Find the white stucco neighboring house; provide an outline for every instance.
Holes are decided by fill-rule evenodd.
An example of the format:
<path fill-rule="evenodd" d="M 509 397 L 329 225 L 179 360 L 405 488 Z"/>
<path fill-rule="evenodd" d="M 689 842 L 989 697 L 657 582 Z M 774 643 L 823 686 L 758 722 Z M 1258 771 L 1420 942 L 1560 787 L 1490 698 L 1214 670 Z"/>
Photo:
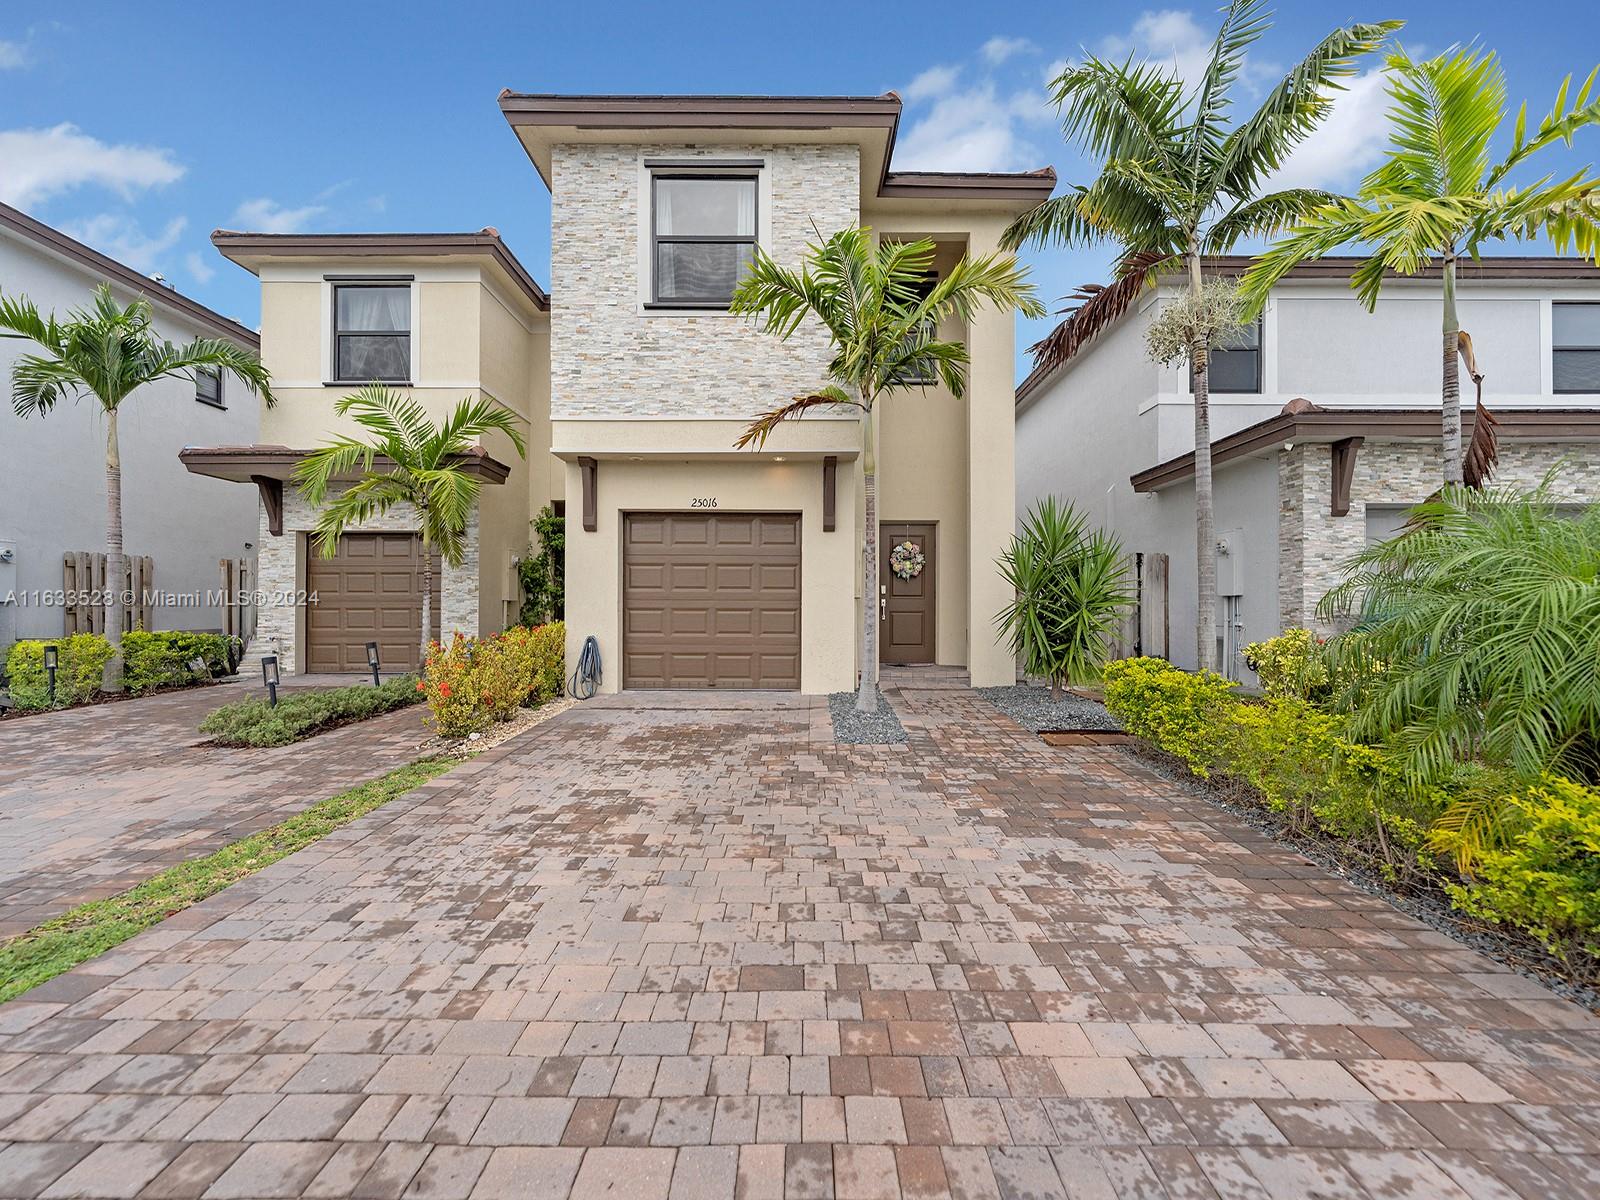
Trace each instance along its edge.
<path fill-rule="evenodd" d="M 185 470 L 177 457 L 185 445 L 253 443 L 259 427 L 259 400 L 234 378 L 204 391 L 188 378 L 170 378 L 144 387 L 125 400 L 119 415 L 126 553 L 153 559 L 151 628 L 220 631 L 224 625 L 217 594 L 222 590 L 221 559 L 250 559 L 254 553 L 256 515 L 254 499 L 218 480 L 199 477 Z M 45 416 L 18 417 L 11 403 L 11 368 L 16 359 L 34 348 L 24 340 L 0 338 L 0 612 L 0 653 L 16 639 L 59 637 L 65 632 L 64 555 L 74 552 L 104 553 L 106 529 L 105 422 L 96 400 L 62 403 Z M 107 281 L 121 304 L 142 294 L 152 302 L 157 334 L 180 345 L 197 337 L 222 338 L 255 352 L 259 341 L 253 331 L 8 205 L 0 204 L 0 293 L 27 296 L 42 311 L 64 318 L 68 310 L 88 305 L 98 284 Z"/>
<path fill-rule="evenodd" d="M 1257 324 L 1213 353 L 1211 405 L 1219 588 L 1217 661 L 1231 678 L 1250 680 L 1239 651 L 1248 643 L 1296 626 L 1330 631 L 1314 610 L 1352 554 L 1397 530 L 1405 512 L 1439 487 L 1441 302 L 1438 272 L 1387 280 L 1375 312 L 1366 311 L 1348 285 L 1355 258 L 1334 257 L 1296 268 L 1275 288 Z M 1123 649 L 1168 657 L 1182 667 L 1195 667 L 1196 586 L 1193 479 L 1193 406 L 1186 366 L 1158 367 L 1146 353 L 1145 332 L 1153 316 L 1186 282 L 1164 277 L 1111 326 L 1052 372 L 1034 372 L 1016 389 L 1018 512 L 1048 493 L 1062 497 L 1120 536 L 1138 574 L 1140 606 Z M 1492 484 L 1530 488 L 1560 463 L 1556 492 L 1573 502 L 1600 499 L 1600 268 L 1573 258 L 1506 256 L 1459 264 L 1460 324 L 1473 338 L 1486 406 L 1498 420 L 1499 458 Z M 1231 256 L 1206 261 L 1207 273 L 1241 275 L 1250 260 Z M 1464 437 L 1472 434 L 1473 387 L 1463 369 Z"/>

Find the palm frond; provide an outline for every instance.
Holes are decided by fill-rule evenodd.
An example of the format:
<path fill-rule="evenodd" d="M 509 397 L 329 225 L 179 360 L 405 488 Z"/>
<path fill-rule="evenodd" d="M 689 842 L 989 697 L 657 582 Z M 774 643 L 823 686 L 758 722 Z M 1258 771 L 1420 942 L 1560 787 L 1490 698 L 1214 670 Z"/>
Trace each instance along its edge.
<path fill-rule="evenodd" d="M 185 345 L 178 346 L 166 341 L 152 347 L 143 367 L 147 380 L 178 375 L 194 380 L 197 369 L 213 369 L 236 377 L 269 408 L 275 405 L 276 399 L 271 390 L 270 375 L 254 353 L 221 339 L 198 338 Z"/>
<path fill-rule="evenodd" d="M 1153 280 L 1160 269 L 1174 262 L 1177 256 L 1172 253 L 1142 251 L 1125 255 L 1117 270 L 1117 277 L 1111 285 L 1084 284 L 1067 299 L 1073 303 L 1063 311 L 1065 318 L 1043 339 L 1028 348 L 1037 370 L 1050 371 L 1076 354 L 1079 349 L 1120 318 Z"/>
<path fill-rule="evenodd" d="M 1338 201 L 1338 195 L 1318 189 L 1296 188 L 1276 192 L 1238 203 L 1213 221 L 1202 240 L 1202 251 L 1207 254 L 1227 254 L 1242 241 L 1278 236 L 1316 213 L 1320 208 Z"/>
<path fill-rule="evenodd" d="M 1091 56 L 1080 63 L 1067 66 L 1051 85 L 1052 99 L 1063 116 L 1063 131 L 1068 140 L 1082 143 L 1092 154 L 1107 159 L 1131 159 L 1158 163 L 1161 173 L 1174 180 L 1184 179 L 1186 168 L 1183 145 L 1185 96 L 1182 81 L 1171 71 L 1153 62 L 1135 63 L 1131 58 L 1121 65 Z"/>
<path fill-rule="evenodd" d="M 795 398 L 784 404 L 764 412 L 748 425 L 735 443 L 737 449 L 753 448 L 760 449 L 777 426 L 787 420 L 798 419 L 817 407 L 842 405 L 863 408 L 860 400 L 836 386 L 828 385 L 813 393 Z"/>

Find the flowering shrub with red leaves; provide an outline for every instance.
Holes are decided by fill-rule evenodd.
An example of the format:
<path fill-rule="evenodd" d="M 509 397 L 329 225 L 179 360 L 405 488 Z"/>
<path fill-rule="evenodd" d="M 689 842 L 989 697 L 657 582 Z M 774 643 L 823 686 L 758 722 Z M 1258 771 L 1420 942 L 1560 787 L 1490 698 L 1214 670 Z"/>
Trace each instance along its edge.
<path fill-rule="evenodd" d="M 560 692 L 564 668 L 565 627 L 559 622 L 533 629 L 518 626 L 499 634 L 474 639 L 457 633 L 446 643 L 432 642 L 418 687 L 426 695 L 431 714 L 429 722 L 441 736 L 462 737 L 481 730 L 493 722 L 509 720 L 519 707 L 538 704 Z"/>

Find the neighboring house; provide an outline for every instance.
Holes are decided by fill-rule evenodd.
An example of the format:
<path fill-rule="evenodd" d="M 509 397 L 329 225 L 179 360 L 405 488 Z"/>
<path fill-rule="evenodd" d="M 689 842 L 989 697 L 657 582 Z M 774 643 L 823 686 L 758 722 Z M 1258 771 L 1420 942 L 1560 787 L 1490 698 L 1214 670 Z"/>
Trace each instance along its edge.
<path fill-rule="evenodd" d="M 263 528 L 262 580 L 315 588 L 328 574 L 308 559 L 303 537 L 313 518 L 281 484 L 295 458 L 333 430 L 332 398 L 339 393 L 337 291 L 380 284 L 407 289 L 408 303 L 362 305 L 385 337 L 409 345 L 411 369 L 393 371 L 436 409 L 479 386 L 530 418 L 528 467 L 501 446 L 486 446 L 485 472 L 507 471 L 506 485 L 486 488 L 471 564 L 444 577 L 442 630 L 500 630 L 517 612 L 512 557 L 527 545 L 529 517 L 548 500 L 567 501 L 566 594 L 570 661 L 590 634 L 599 640 L 607 689 L 664 687 L 844 690 L 856 683 L 861 572 L 860 429 L 853 413 L 824 413 L 781 427 L 760 452 L 733 449 L 751 418 L 825 381 L 829 345 L 813 323 L 785 344 L 725 311 L 741 266 L 759 244 L 781 262 L 797 263 L 807 242 L 861 222 L 886 238 L 931 235 L 941 244 L 936 269 L 996 248 L 1005 225 L 1051 192 L 1054 175 L 907 174 L 890 171 L 899 98 L 651 97 L 504 94 L 500 105 L 552 195 L 552 301 L 507 277 L 509 254 L 486 232 L 476 244 L 418 235 L 315 237 L 217 234 L 219 248 L 263 278 L 263 353 L 284 403 L 263 420 L 262 448 L 188 455 L 190 467 L 260 481 L 269 519 L 282 491 L 283 537 Z M 934 385 L 890 397 L 882 409 L 879 490 L 884 546 L 910 538 L 924 548 L 928 564 L 915 581 L 883 580 L 883 661 L 966 666 L 977 684 L 1011 682 L 1015 668 L 992 623 L 1007 597 L 994 564 L 1014 528 L 1012 315 L 987 312 L 945 331 L 971 347 L 970 389 L 961 401 Z M 296 610 L 261 619 L 293 666 L 344 663 L 323 644 L 364 642 L 356 624 Z M 381 589 L 361 628 L 414 617 L 415 591 Z M 515 354 L 518 367 L 491 380 L 489 366 Z M 480 320 L 491 312 L 517 316 L 492 329 Z"/>
<path fill-rule="evenodd" d="M 1425 499 L 1441 485 L 1439 274 L 1387 280 L 1375 313 L 1367 313 L 1348 286 L 1355 258 L 1331 258 L 1294 269 L 1275 290 L 1258 324 L 1213 354 L 1211 404 L 1219 585 L 1218 660 L 1231 678 L 1250 678 L 1239 653 L 1244 645 L 1297 625 L 1330 632 L 1314 611 L 1351 555 L 1398 530 L 1406 508 Z M 1126 315 L 1054 372 L 1030 374 L 1016 392 L 1019 507 L 1053 492 L 1120 535 L 1140 574 L 1141 609 L 1123 647 L 1195 666 L 1196 585 L 1193 474 L 1193 407 L 1186 365 L 1158 368 L 1145 353 L 1145 332 L 1160 304 L 1187 284 L 1162 278 Z M 1557 494 L 1578 502 L 1600 497 L 1600 269 L 1573 258 L 1503 257 L 1460 263 L 1460 323 L 1474 341 L 1487 407 L 1498 419 L 1500 458 L 1491 483 L 1530 488 L 1561 462 Z M 1474 387 L 1463 366 L 1464 439 L 1471 436 Z M 1209 272 L 1242 274 L 1247 258 L 1208 260 Z"/>
<path fill-rule="evenodd" d="M 559 467 L 548 455 L 548 298 L 492 228 L 475 234 L 269 234 L 216 232 L 211 239 L 223 254 L 261 278 L 262 360 L 272 374 L 277 406 L 262 412 L 259 443 L 190 448 L 182 457 L 191 472 L 253 485 L 260 498 L 260 604 L 253 654 L 275 653 L 283 673 L 365 671 L 368 642 L 377 641 L 385 668 L 413 669 L 419 664 L 421 551 L 411 510 L 398 511 L 344 536 L 332 558 L 322 555 L 312 534 L 317 519 L 289 478 L 300 458 L 341 432 L 361 433 L 353 419 L 335 415 L 335 401 L 366 382 L 379 379 L 414 396 L 438 423 L 466 396 L 488 394 L 526 421 L 527 459 L 500 433 L 475 456 L 470 468 L 484 484 L 460 567 L 444 566 L 434 574 L 433 634 L 497 632 L 515 622 L 520 600 L 514 562 L 528 548 L 531 515 L 563 495 Z"/>
<path fill-rule="evenodd" d="M 153 560 L 151 628 L 218 631 L 223 628 L 221 561 L 253 558 L 256 518 L 253 500 L 228 485 L 186 474 L 176 458 L 186 444 L 255 441 L 260 403 L 236 379 L 166 379 L 140 389 L 123 404 L 119 418 L 126 553 Z M 94 398 L 65 402 L 44 416 L 18 417 L 10 402 L 11 367 L 20 356 L 38 348 L 20 339 L 0 338 L 0 632 L 0 652 L 16 638 L 58 638 L 68 631 L 63 599 L 65 554 L 105 552 L 105 420 Z M 252 331 L 17 210 L 0 203 L 0 292 L 28 296 L 45 314 L 88 306 L 99 283 L 108 281 L 120 304 L 142 294 L 153 303 L 157 333 L 180 345 L 197 337 L 224 338 L 254 352 L 258 340 Z"/>

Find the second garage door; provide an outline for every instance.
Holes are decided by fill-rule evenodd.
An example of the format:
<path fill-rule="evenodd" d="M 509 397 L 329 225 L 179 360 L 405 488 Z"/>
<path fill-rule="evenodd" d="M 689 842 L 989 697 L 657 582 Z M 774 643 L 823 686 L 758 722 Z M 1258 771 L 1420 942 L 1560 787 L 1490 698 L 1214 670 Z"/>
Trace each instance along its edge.
<path fill-rule="evenodd" d="M 342 535 L 336 555 L 327 559 L 317 552 L 315 538 L 307 538 L 307 590 L 317 598 L 306 606 L 307 668 L 308 672 L 367 672 L 366 643 L 377 641 L 383 670 L 415 670 L 419 665 L 422 554 L 420 537 L 411 533 L 358 533 Z M 440 563 L 435 554 L 431 610 L 432 635 L 437 638 L 440 626 Z"/>
<path fill-rule="evenodd" d="M 624 518 L 623 685 L 629 688 L 713 688 L 798 689 L 800 682 L 800 528 L 797 514 L 735 514 L 635 513 Z"/>

